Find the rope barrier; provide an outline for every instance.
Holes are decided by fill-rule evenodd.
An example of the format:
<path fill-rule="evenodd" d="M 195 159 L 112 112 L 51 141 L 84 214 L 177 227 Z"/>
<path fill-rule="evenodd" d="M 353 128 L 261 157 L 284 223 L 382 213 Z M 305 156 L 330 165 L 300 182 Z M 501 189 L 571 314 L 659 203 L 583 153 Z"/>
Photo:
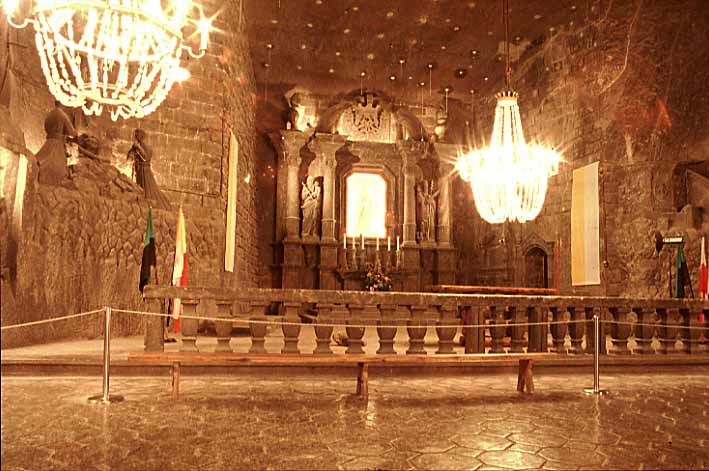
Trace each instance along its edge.
<path fill-rule="evenodd" d="M 298 326 L 309 325 L 325 327 L 345 327 L 362 328 L 375 327 L 396 328 L 419 327 L 418 325 L 411 326 L 407 324 L 393 324 L 379 325 L 374 323 L 366 324 L 348 324 L 324 322 L 318 322 L 311 324 L 301 322 L 257 320 L 229 317 L 216 317 L 198 316 L 180 315 L 179 319 L 188 319 L 218 321 L 247 324 L 286 325 Z M 530 322 L 522 323 L 496 324 L 459 324 L 440 325 L 430 324 L 431 327 L 442 328 L 457 328 L 461 327 L 468 328 L 509 327 L 531 326 L 542 325 L 580 323 L 587 322 L 587 320 L 571 320 L 565 321 Z M 149 312 L 118 309 L 112 311 L 120 313 L 137 314 L 158 317 L 172 317 L 171 314 Z"/>
<path fill-rule="evenodd" d="M 694 330 L 702 330 L 709 331 L 709 327 L 693 326 L 684 325 L 680 324 L 669 324 L 665 325 L 658 323 L 642 323 L 627 321 L 604 320 L 600 320 L 601 323 L 617 324 L 637 326 L 653 327 L 664 328 L 672 328 Z"/>
<path fill-rule="evenodd" d="M 53 318 L 43 320 L 35 321 L 7 326 L 0 327 L 0 330 L 5 330 L 36 325 L 44 324 L 75 318 L 82 317 L 98 313 L 104 311 L 103 307 L 102 309 L 98 309 L 81 313 L 69 315 Z"/>

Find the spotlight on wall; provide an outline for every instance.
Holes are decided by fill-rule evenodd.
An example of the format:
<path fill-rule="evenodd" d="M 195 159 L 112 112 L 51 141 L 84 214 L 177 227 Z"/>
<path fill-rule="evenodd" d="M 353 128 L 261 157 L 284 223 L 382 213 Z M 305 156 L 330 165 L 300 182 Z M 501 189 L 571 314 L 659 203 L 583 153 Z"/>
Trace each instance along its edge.
<path fill-rule="evenodd" d="M 678 236 L 679 237 L 665 237 L 657 230 L 654 235 L 655 247 L 657 253 L 659 254 L 665 245 L 678 245 L 683 243 L 683 238 Z"/>

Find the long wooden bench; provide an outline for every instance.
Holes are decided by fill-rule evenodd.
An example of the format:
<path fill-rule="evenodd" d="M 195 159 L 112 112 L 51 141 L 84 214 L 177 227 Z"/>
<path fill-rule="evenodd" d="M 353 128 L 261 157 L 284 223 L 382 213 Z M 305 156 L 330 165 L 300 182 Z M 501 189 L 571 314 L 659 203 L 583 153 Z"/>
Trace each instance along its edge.
<path fill-rule="evenodd" d="M 356 394 L 364 400 L 368 399 L 369 365 L 387 367 L 467 366 L 484 362 L 495 362 L 518 361 L 518 372 L 517 391 L 521 393 L 532 394 L 534 390 L 533 375 L 533 360 L 559 356 L 552 353 L 477 354 L 451 355 L 322 355 L 302 354 L 259 354 L 168 352 L 129 353 L 128 360 L 132 361 L 171 366 L 172 376 L 172 393 L 174 397 L 179 397 L 180 365 L 230 366 L 326 367 L 341 366 L 358 366 Z"/>

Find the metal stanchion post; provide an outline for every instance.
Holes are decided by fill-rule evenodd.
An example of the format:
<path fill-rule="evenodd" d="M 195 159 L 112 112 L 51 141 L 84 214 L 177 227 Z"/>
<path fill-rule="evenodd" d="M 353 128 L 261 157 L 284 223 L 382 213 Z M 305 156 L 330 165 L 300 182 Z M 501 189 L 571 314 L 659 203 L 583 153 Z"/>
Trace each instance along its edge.
<path fill-rule="evenodd" d="M 103 369 L 103 391 L 101 395 L 92 396 L 88 398 L 88 403 L 100 403 L 107 404 L 113 402 L 119 402 L 124 400 L 123 396 L 109 394 L 109 379 L 110 357 L 110 348 L 111 316 L 111 306 L 105 306 L 105 323 L 104 346 L 103 358 L 104 362 Z"/>
<path fill-rule="evenodd" d="M 584 388 L 584 392 L 587 394 L 602 395 L 610 392 L 606 389 L 600 389 L 599 384 L 599 367 L 600 347 L 601 337 L 600 320 L 598 314 L 594 313 L 593 319 L 594 331 L 595 332 L 594 339 L 594 384 L 593 388 Z"/>

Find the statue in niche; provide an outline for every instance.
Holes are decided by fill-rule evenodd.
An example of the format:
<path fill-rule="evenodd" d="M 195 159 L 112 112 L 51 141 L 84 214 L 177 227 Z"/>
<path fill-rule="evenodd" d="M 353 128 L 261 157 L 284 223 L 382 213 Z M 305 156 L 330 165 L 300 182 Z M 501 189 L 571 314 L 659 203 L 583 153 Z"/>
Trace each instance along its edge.
<path fill-rule="evenodd" d="M 303 95 L 299 93 L 294 93 L 290 100 L 290 110 L 287 123 L 287 129 L 293 129 L 301 132 L 316 127 L 317 123 L 316 117 L 309 117 L 305 114 L 306 108 L 303 103 Z"/>
<path fill-rule="evenodd" d="M 436 200 L 438 193 L 435 189 L 435 185 L 433 181 L 422 181 L 417 187 L 416 191 L 419 210 L 419 242 L 430 242 L 435 241 L 435 225 L 436 209 L 437 205 Z"/>
<path fill-rule="evenodd" d="M 45 117 L 44 126 L 47 137 L 45 143 L 36 155 L 39 167 L 39 182 L 53 185 L 70 184 L 67 160 L 69 156 L 67 149 L 66 144 L 75 140 L 77 133 L 67 114 L 60 106 L 59 102 L 55 100 L 55 108 Z"/>
<path fill-rule="evenodd" d="M 321 191 L 319 183 L 310 175 L 302 185 L 301 196 L 301 207 L 303 214 L 301 236 L 302 238 L 313 237 L 317 237 L 317 225 L 319 217 L 319 212 Z"/>
<path fill-rule="evenodd" d="M 447 124 L 448 116 L 446 111 L 442 107 L 437 110 L 436 117 L 436 124 L 434 129 L 433 142 L 439 142 L 444 140 L 446 134 L 447 128 Z"/>
<path fill-rule="evenodd" d="M 144 191 L 145 198 L 150 202 L 153 207 L 166 209 L 170 209 L 170 203 L 168 199 L 161 191 L 153 175 L 151 168 L 152 150 L 145 142 L 145 132 L 139 128 L 134 131 L 134 142 L 127 155 L 127 159 L 133 161 L 133 173 L 136 182 Z"/>

